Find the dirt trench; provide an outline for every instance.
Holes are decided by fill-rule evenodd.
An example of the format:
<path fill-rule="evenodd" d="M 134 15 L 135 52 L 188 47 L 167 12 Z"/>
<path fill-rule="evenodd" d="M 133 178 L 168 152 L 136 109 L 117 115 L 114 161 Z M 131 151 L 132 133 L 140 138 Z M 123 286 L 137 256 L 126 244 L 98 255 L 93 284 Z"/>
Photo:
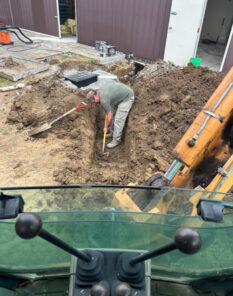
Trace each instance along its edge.
<path fill-rule="evenodd" d="M 118 75 L 121 81 L 131 86 L 135 93 L 135 102 L 129 115 L 121 145 L 111 150 L 107 148 L 105 154 L 101 153 L 104 121 L 104 112 L 99 105 L 90 105 L 86 108 L 74 112 L 67 117 L 56 123 L 53 128 L 32 138 L 25 137 L 26 131 L 50 121 L 72 108 L 85 99 L 87 91 L 67 88 L 59 80 L 59 73 L 37 81 L 28 81 L 32 88 L 14 96 L 3 128 L 13 127 L 14 135 L 19 141 L 14 149 L 16 152 L 15 159 L 21 159 L 19 165 L 15 164 L 13 152 L 9 155 L 9 135 L 1 135 L 6 144 L 1 156 L 11 158 L 12 169 L 5 169 L 6 174 L 12 174 L 10 179 L 1 174 L 1 186 L 22 185 L 85 184 L 127 184 L 131 183 L 142 184 L 153 174 L 159 171 L 165 173 L 172 161 L 171 152 L 210 96 L 221 81 L 224 75 L 201 67 L 188 66 L 182 69 L 175 67 L 169 68 L 162 62 L 155 70 L 153 65 L 149 65 L 135 76 L 130 76 L 131 67 L 125 62 L 118 62 L 102 69 Z M 67 61 L 60 64 L 61 70 L 72 68 L 80 70 L 93 70 L 101 66 L 83 62 L 79 63 Z M 26 174 L 25 178 L 20 174 L 23 170 Z M 3 163 L 2 170 L 7 165 Z"/>

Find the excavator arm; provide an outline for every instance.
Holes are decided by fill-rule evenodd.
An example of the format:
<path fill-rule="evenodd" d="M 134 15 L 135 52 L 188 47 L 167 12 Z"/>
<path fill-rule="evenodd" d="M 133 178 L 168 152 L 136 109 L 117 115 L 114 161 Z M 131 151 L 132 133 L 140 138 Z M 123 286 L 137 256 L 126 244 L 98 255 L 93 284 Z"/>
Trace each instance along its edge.
<path fill-rule="evenodd" d="M 166 186 L 195 189 L 210 191 L 216 191 L 214 198 L 221 199 L 223 195 L 216 193 L 219 192 L 225 193 L 230 191 L 233 185 L 233 85 L 233 66 L 215 91 L 177 145 L 173 150 L 174 162 L 163 176 L 156 174 L 149 179 L 145 185 L 159 187 Z M 112 205 L 125 210 L 129 210 L 138 212 L 143 211 L 166 214 L 174 198 L 172 198 L 166 201 L 165 196 L 161 195 L 159 201 L 152 200 L 148 202 L 147 206 L 140 207 L 137 199 L 133 199 L 129 196 L 127 191 L 121 191 L 117 192 Z M 196 215 L 196 206 L 200 198 L 198 192 L 189 199 L 193 206 L 192 215 Z"/>

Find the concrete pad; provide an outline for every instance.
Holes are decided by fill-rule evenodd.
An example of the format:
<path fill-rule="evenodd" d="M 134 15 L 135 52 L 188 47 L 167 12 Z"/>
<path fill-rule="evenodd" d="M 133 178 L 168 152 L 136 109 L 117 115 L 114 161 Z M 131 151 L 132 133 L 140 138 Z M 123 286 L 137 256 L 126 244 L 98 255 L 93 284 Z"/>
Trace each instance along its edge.
<path fill-rule="evenodd" d="M 12 55 L 20 57 L 26 57 L 30 59 L 42 59 L 50 56 L 54 56 L 60 54 L 64 54 L 71 53 L 81 55 L 89 58 L 94 59 L 101 63 L 106 64 L 115 61 L 124 59 L 125 55 L 119 52 L 115 56 L 107 57 L 100 57 L 99 53 L 94 47 L 81 44 L 77 43 L 75 37 L 67 38 L 60 38 L 29 31 L 23 29 L 23 31 L 28 37 L 32 39 L 34 43 L 28 45 L 23 43 L 18 40 L 14 34 L 11 34 L 11 38 L 14 43 L 14 46 L 2 46 L 1 49 L 0 56 L 10 56 Z"/>
<path fill-rule="evenodd" d="M 24 78 L 31 75 L 39 73 L 45 71 L 49 68 L 49 64 L 32 60 L 30 60 L 26 58 L 15 57 L 11 57 L 12 59 L 13 64 L 10 66 L 5 66 L 4 68 L 4 63 L 1 63 L 0 68 L 0 77 L 2 77 L 14 82 Z"/>
<path fill-rule="evenodd" d="M 197 51 L 196 57 L 201 58 L 201 66 L 210 68 L 212 70 L 219 71 L 222 61 L 226 45 L 216 44 L 206 44 L 200 43 Z"/>

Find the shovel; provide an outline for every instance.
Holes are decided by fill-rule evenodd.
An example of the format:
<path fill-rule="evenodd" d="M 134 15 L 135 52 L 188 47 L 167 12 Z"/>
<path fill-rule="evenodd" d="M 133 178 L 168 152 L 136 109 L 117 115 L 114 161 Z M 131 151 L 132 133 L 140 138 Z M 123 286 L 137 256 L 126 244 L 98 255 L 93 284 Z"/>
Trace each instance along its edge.
<path fill-rule="evenodd" d="M 63 114 L 54 120 L 52 122 L 43 124 L 42 126 L 26 132 L 27 136 L 32 136 L 38 134 L 51 128 L 52 128 L 53 124 L 55 123 L 66 116 L 74 111 L 79 109 L 84 108 L 88 105 L 83 102 L 81 102 L 75 107 Z"/>

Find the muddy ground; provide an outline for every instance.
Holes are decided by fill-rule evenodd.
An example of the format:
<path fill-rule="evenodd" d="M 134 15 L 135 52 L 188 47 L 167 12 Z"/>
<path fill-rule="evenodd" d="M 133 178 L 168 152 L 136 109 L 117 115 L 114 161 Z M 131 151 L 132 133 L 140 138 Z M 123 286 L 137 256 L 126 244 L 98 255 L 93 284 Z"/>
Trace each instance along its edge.
<path fill-rule="evenodd" d="M 2 105 L 3 113 L 0 124 L 1 157 L 0 170 L 0 186 L 19 186 L 42 185 L 71 184 L 127 184 L 131 182 L 142 185 L 150 176 L 158 171 L 164 173 L 173 161 L 171 154 L 173 149 L 201 109 L 223 78 L 223 74 L 205 68 L 189 65 L 182 69 L 162 63 L 149 65 L 136 75 L 132 76 L 132 67 L 125 61 L 116 63 L 109 66 L 101 66 L 95 63 L 70 61 L 66 61 L 59 64 L 60 70 L 46 77 L 34 77 L 27 81 L 27 85 L 32 85 L 31 89 L 0 94 L 0 104 Z M 85 98 L 87 91 L 76 89 L 66 88 L 59 79 L 62 75 L 62 70 L 72 68 L 79 70 L 93 70 L 101 68 L 117 75 L 121 81 L 131 86 L 135 93 L 135 102 L 130 113 L 121 145 L 112 150 L 106 149 L 105 153 L 101 153 L 104 121 L 104 113 L 99 105 L 90 105 L 86 108 L 74 112 L 54 125 L 53 128 L 32 138 L 26 135 L 27 131 L 53 120 L 82 101 L 87 102 Z M 53 59 L 52 64 L 56 64 L 59 62 Z"/>

